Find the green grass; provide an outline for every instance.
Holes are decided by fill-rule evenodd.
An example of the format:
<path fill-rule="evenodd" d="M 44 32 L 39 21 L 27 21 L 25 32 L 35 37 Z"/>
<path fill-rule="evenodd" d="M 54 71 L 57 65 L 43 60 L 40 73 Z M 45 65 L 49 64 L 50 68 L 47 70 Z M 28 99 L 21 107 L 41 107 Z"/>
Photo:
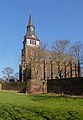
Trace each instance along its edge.
<path fill-rule="evenodd" d="M 57 96 L 53 94 L 49 94 L 33 95 L 29 95 L 19 94 L 12 92 L 0 92 L 0 120 L 83 120 L 83 99 L 81 98 L 71 97 L 61 96 Z"/>

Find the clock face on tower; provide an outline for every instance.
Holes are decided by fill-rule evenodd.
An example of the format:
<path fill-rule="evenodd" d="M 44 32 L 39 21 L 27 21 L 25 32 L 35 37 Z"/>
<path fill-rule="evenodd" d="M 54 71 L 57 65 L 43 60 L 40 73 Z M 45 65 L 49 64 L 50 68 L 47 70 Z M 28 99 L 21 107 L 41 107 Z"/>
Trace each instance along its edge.
<path fill-rule="evenodd" d="M 31 31 L 33 31 L 35 29 L 32 27 L 30 27 Z"/>

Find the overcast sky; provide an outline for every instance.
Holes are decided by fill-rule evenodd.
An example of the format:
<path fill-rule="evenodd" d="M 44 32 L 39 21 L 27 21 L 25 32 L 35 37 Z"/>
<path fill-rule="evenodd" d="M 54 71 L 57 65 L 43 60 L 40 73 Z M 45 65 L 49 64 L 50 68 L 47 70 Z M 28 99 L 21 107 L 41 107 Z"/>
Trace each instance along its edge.
<path fill-rule="evenodd" d="M 83 0 L 0 0 L 0 77 L 2 77 L 2 75 L 1 71 L 6 67 L 12 67 L 16 73 L 18 70 L 21 58 L 21 54 L 22 44 L 23 38 L 26 33 L 26 27 L 28 23 L 28 20 L 30 11 L 31 11 L 34 25 L 36 29 L 36 34 L 39 38 L 41 42 L 48 42 L 49 47 L 50 46 L 54 40 L 61 39 L 67 39 L 71 41 L 71 43 L 77 41 L 83 41 Z"/>

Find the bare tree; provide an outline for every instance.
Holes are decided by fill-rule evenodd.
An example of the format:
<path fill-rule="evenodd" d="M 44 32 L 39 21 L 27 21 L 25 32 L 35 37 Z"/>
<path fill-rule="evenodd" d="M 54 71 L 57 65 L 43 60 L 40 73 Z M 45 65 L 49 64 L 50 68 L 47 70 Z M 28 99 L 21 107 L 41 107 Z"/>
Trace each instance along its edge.
<path fill-rule="evenodd" d="M 41 71 L 40 68 L 41 68 L 40 63 L 41 61 L 44 57 L 46 53 L 45 50 L 46 52 L 47 43 L 42 44 L 44 43 L 40 43 L 40 46 L 36 46 L 30 47 L 27 48 L 28 52 L 25 53 L 28 54 L 23 56 L 26 58 L 24 65 L 25 63 L 25 70 L 24 71 L 25 75 L 25 79 L 28 78 L 26 79 L 30 79 L 31 75 L 31 72 L 32 66 L 33 64 L 33 69 L 35 76 L 36 79 L 39 75 Z M 38 61 L 38 65 L 37 63 Z"/>
<path fill-rule="evenodd" d="M 69 49 L 67 49 L 69 45 L 70 42 L 67 40 L 57 40 L 53 42 L 52 47 L 52 51 L 59 53 L 57 54 L 67 53 L 67 50 Z"/>
<path fill-rule="evenodd" d="M 80 41 L 76 42 L 71 46 L 71 55 L 72 55 L 76 58 L 78 65 L 78 75 L 80 78 L 81 74 L 81 68 L 83 65 L 83 43 Z"/>
<path fill-rule="evenodd" d="M 4 76 L 2 77 L 9 82 L 9 79 L 11 79 L 14 71 L 11 67 L 7 67 L 5 68 L 4 68 L 2 72 Z"/>
<path fill-rule="evenodd" d="M 47 47 L 47 43 L 42 44 L 44 43 L 40 43 L 40 46 L 33 47 L 29 47 L 28 50 L 29 51 L 30 51 L 28 54 L 28 56 L 29 60 L 27 60 L 31 62 L 32 61 L 40 61 L 43 57 L 44 55 L 45 57 L 45 51 Z"/>
<path fill-rule="evenodd" d="M 52 54 L 53 52 L 52 56 L 53 60 L 60 62 L 60 63 L 65 62 L 65 58 L 66 59 L 68 59 L 68 55 L 67 58 L 66 57 L 67 52 L 68 54 L 69 42 L 68 40 L 56 40 L 52 45 L 51 50 L 52 48 Z"/>
<path fill-rule="evenodd" d="M 76 57 L 76 59 L 80 61 L 80 63 L 83 63 L 83 43 L 80 41 L 76 42 L 71 46 L 71 51 L 72 55 Z"/>
<path fill-rule="evenodd" d="M 14 77 L 15 81 L 19 81 L 18 80 L 19 73 L 17 72 L 18 73 L 14 73 L 13 79 Z"/>
<path fill-rule="evenodd" d="M 60 79 L 63 75 L 64 76 L 63 64 L 64 65 L 68 66 L 66 65 L 68 65 L 70 60 L 70 56 L 68 54 L 69 43 L 71 43 L 67 40 L 55 40 L 57 41 L 53 41 L 55 42 L 53 43 L 51 48 L 52 50 L 52 59 L 57 63 L 58 67 L 58 71 L 57 72 L 59 73 L 56 73 Z"/>
<path fill-rule="evenodd" d="M 47 54 L 46 50 L 47 51 L 46 47 L 47 49 L 47 43 L 42 44 L 44 43 L 40 43 L 40 47 L 35 49 L 35 53 L 34 51 L 35 55 L 34 53 L 34 58 L 32 62 L 34 72 L 36 80 L 38 77 L 38 79 L 41 78 L 42 68 L 41 63 L 44 58 L 45 60 L 45 58 Z"/>
<path fill-rule="evenodd" d="M 58 68 L 57 66 L 58 70 L 56 69 L 57 70 L 56 73 L 59 78 L 62 78 L 67 76 L 65 75 L 69 76 L 68 75 L 72 77 L 72 66 L 74 62 L 75 64 L 75 60 L 76 61 L 74 56 L 71 55 L 69 51 L 70 51 L 70 45 L 71 45 L 69 40 L 56 40 L 52 45 L 51 49 L 52 47 L 52 58 L 55 63 L 57 63 Z"/>

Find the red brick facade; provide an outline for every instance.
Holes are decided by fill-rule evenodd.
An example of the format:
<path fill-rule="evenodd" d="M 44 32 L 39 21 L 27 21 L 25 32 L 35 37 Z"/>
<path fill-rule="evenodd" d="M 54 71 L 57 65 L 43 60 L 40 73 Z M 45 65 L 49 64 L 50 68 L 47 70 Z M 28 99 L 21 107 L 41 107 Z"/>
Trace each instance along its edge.
<path fill-rule="evenodd" d="M 27 32 L 25 36 L 24 35 L 23 47 L 22 52 L 21 63 L 19 67 L 19 80 L 22 81 L 27 81 L 29 83 L 28 86 L 28 91 L 31 93 L 38 93 L 36 92 L 41 93 L 46 92 L 46 86 L 44 89 L 44 84 L 47 79 L 54 79 L 71 78 L 78 77 L 78 65 L 76 63 L 72 63 L 68 62 L 68 61 L 62 64 L 60 64 L 60 63 L 53 60 L 51 59 L 52 60 L 47 59 L 50 58 L 51 54 L 52 53 L 48 51 L 44 53 L 45 59 L 44 56 L 42 60 L 41 54 L 41 50 L 39 44 L 40 42 L 38 38 L 35 34 L 35 28 L 32 22 L 32 18 L 30 14 L 29 22 L 27 28 Z M 48 53 L 50 54 L 47 54 Z"/>

